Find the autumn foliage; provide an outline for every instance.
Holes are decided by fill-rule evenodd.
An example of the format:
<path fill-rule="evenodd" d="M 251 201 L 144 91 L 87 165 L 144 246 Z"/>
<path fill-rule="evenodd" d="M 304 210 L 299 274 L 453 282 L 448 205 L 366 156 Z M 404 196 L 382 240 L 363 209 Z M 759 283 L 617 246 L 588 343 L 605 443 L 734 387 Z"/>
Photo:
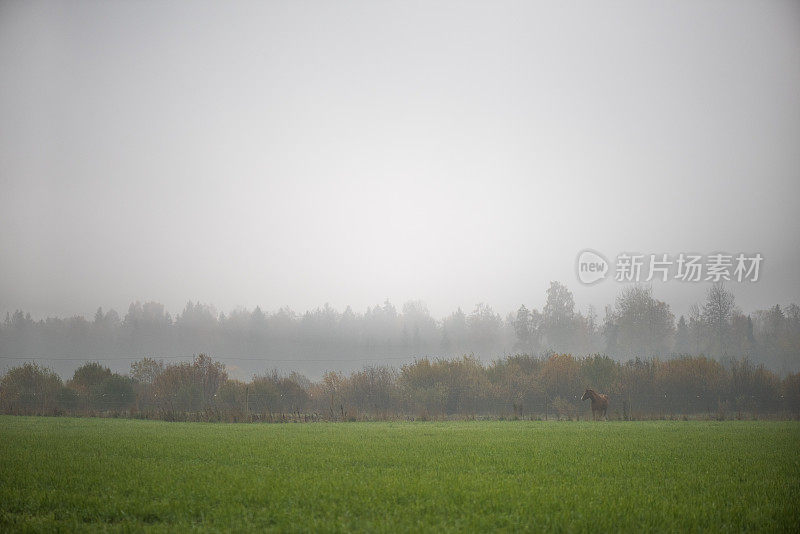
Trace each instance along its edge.
<path fill-rule="evenodd" d="M 248 381 L 230 379 L 224 365 L 201 353 L 193 361 L 167 364 L 146 358 L 132 364 L 129 376 L 118 375 L 94 361 L 81 366 L 65 384 L 54 372 L 31 363 L 10 369 L 0 380 L 0 409 L 7 414 L 63 414 L 141 417 L 171 420 L 280 421 L 481 418 L 579 419 L 587 417 L 589 406 L 578 399 L 587 386 L 607 394 L 610 400 L 609 418 L 623 419 L 694 417 L 717 418 L 800 417 L 800 374 L 791 374 L 782 379 L 762 365 L 755 365 L 746 360 L 721 361 L 701 356 L 619 362 L 601 354 L 578 359 L 568 354 L 554 354 L 544 357 L 517 355 L 485 363 L 470 355 L 455 359 L 419 359 L 398 369 L 386 366 L 369 366 L 348 375 L 329 371 L 316 383 L 299 374 L 282 375 L 276 371 L 255 376 Z"/>

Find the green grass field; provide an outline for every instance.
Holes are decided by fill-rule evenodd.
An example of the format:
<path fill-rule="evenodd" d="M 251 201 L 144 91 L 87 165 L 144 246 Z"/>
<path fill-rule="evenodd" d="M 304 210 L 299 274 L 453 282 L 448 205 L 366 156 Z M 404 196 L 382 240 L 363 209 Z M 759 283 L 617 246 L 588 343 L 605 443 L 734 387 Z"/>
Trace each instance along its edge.
<path fill-rule="evenodd" d="M 146 530 L 169 531 L 199 528 L 218 530 L 341 531 L 497 530 L 612 531 L 737 530 L 796 531 L 800 522 L 800 424 L 789 422 L 521 422 L 333 423 L 256 425 L 151 422 L 132 420 L 0 417 L 0 530 Z"/>

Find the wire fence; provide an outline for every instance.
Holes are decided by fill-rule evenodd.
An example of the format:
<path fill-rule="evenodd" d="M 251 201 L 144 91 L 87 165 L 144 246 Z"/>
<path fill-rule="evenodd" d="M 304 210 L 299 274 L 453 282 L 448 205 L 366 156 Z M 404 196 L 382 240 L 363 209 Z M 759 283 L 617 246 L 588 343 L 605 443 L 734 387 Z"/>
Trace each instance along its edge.
<path fill-rule="evenodd" d="M 688 419 L 800 419 L 800 406 L 791 404 L 784 398 L 760 398 L 752 395 L 735 400 L 688 395 L 641 395 L 628 398 L 611 397 L 607 410 L 594 414 L 589 401 L 581 402 L 579 396 L 544 396 L 535 400 L 521 401 L 458 393 L 458 402 L 430 400 L 424 391 L 417 396 L 399 390 L 393 394 L 346 398 L 338 393 L 301 391 L 294 396 L 277 393 L 261 393 L 247 386 L 242 393 L 229 396 L 217 393 L 208 398 L 183 392 L 168 394 L 145 392 L 113 394 L 77 394 L 69 398 L 51 394 L 36 393 L 3 399 L 0 410 L 7 414 L 65 415 L 113 417 L 137 417 L 172 420 L 245 421 L 266 421 L 275 422 L 293 420 L 338 421 L 385 420 L 407 419 L 420 420 L 471 419 L 570 420 L 604 419 L 609 420 Z"/>

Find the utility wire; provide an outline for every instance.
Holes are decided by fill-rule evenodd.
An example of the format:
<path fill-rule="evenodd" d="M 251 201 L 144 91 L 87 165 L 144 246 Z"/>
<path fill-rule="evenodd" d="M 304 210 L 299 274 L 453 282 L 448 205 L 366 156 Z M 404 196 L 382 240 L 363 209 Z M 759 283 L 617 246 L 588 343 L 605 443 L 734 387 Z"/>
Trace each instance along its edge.
<path fill-rule="evenodd" d="M 424 359 L 429 357 L 427 356 L 420 357 L 416 356 L 388 357 L 366 358 L 337 358 L 315 359 L 299 359 L 283 358 L 279 359 L 273 358 L 245 356 L 240 357 L 236 356 L 212 356 L 216 360 L 226 360 L 251 361 L 305 363 L 336 362 L 401 360 Z M 157 360 L 191 360 L 195 356 L 145 356 L 104 358 L 82 357 L 56 357 L 22 356 L 17 357 L 7 356 L 0 356 L 1 360 L 26 360 L 53 361 L 105 361 L 138 360 L 145 358 L 149 358 Z"/>

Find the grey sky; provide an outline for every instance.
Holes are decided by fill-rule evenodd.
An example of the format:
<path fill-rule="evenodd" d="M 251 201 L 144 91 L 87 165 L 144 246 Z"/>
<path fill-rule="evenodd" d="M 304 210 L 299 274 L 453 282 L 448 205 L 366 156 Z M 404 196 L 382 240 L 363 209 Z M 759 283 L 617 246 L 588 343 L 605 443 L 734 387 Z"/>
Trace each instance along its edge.
<path fill-rule="evenodd" d="M 800 299 L 800 211 L 800 2 L 291 2 L 0 2 L 0 311 L 22 308 L 36 315 L 89 313 L 98 305 L 124 310 L 131 300 L 158 300 L 175 312 L 189 299 L 212 303 L 224 311 L 239 305 L 302 310 L 325 303 L 360 310 L 384 300 L 423 299 L 436 316 L 485 300 L 504 314 L 523 303 L 540 308 L 550 279 L 569 284 L 580 307 L 609 304 L 620 286 L 612 281 L 582 288 L 574 277 L 575 255 L 588 246 L 612 257 L 622 250 L 659 253 L 761 252 L 766 257 L 761 283 L 731 286 L 745 311 Z M 703 285 L 672 282 L 654 288 L 680 314 L 704 295 Z"/>

